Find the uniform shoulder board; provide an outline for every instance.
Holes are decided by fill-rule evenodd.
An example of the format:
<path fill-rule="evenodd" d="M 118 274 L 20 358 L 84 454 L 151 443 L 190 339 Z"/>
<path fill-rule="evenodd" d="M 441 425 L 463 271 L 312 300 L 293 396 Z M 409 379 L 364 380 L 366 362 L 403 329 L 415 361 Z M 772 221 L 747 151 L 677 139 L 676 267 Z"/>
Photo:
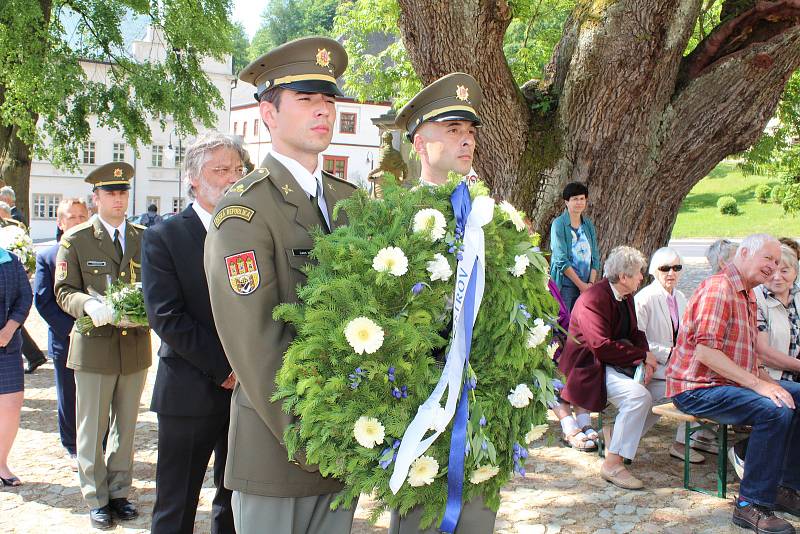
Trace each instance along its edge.
<path fill-rule="evenodd" d="M 264 180 L 269 174 L 269 170 L 263 167 L 254 169 L 253 171 L 236 182 L 228 191 L 229 194 L 237 194 L 242 197 L 252 186 L 259 182 Z"/>
<path fill-rule="evenodd" d="M 92 220 L 79 224 L 73 227 L 66 231 L 62 237 L 62 243 L 64 238 L 71 236 L 85 229 L 90 228 L 94 230 Z"/>
<path fill-rule="evenodd" d="M 130 222 L 132 223 L 128 223 L 133 227 L 143 231 L 147 229 L 147 227 L 146 226 Z"/>
<path fill-rule="evenodd" d="M 346 180 L 340 178 L 335 175 L 330 173 L 326 171 L 322 172 L 325 177 L 335 181 L 349 186 L 353 188 L 354 189 L 358 188 L 357 187 L 356 185 Z"/>

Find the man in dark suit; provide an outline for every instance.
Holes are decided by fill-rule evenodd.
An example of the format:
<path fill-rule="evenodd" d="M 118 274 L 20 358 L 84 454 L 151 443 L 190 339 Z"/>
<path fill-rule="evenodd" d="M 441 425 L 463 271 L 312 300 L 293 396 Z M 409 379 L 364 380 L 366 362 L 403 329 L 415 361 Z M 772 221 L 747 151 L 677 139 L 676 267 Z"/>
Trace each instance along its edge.
<path fill-rule="evenodd" d="M 156 493 L 151 532 L 155 534 L 192 534 L 200 490 L 210 456 L 214 452 L 214 480 L 217 490 L 213 503 L 212 534 L 235 533 L 231 508 L 231 492 L 223 485 L 231 393 L 236 381 L 215 328 L 203 264 L 204 242 L 215 205 L 230 185 L 242 177 L 244 152 L 239 142 L 230 136 L 213 133 L 200 138 L 186 152 L 185 173 L 190 197 L 195 201 L 180 214 L 148 229 L 144 236 L 142 279 L 146 308 L 151 326 L 161 339 L 160 358 L 151 407 L 158 415 L 159 427 Z"/>
<path fill-rule="evenodd" d="M 75 390 L 74 371 L 66 367 L 69 348 L 69 336 L 75 319 L 60 308 L 56 302 L 54 291 L 56 260 L 59 243 L 44 250 L 37 255 L 36 269 L 34 281 L 34 302 L 37 310 L 48 325 L 48 351 L 53 359 L 58 408 L 58 423 L 61 442 L 71 459 L 73 470 L 77 470 L 76 441 Z M 68 198 L 61 201 L 57 209 L 57 225 L 64 232 L 75 226 L 88 220 L 88 210 L 84 201 L 79 198 Z"/>

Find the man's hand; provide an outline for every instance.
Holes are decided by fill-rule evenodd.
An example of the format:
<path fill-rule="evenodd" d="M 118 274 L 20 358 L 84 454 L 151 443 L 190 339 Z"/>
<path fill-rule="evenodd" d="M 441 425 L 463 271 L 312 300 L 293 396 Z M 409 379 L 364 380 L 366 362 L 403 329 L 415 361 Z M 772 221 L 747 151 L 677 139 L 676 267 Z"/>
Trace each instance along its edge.
<path fill-rule="evenodd" d="M 231 390 L 233 389 L 235 385 L 237 380 L 236 379 L 235 373 L 232 371 L 228 377 L 226 379 L 221 385 L 222 388 Z"/>
<path fill-rule="evenodd" d="M 772 383 L 758 379 L 756 383 L 751 389 L 757 393 L 772 400 L 776 406 L 780 407 L 785 406 L 791 409 L 795 408 L 794 400 L 791 394 L 777 383 Z"/>
<path fill-rule="evenodd" d="M 100 327 L 110 323 L 113 319 L 113 311 L 110 307 L 96 299 L 89 299 L 84 305 L 84 311 L 92 320 L 95 327 Z"/>
<path fill-rule="evenodd" d="M 649 384 L 652 379 L 652 377 L 657 368 L 658 364 L 656 357 L 652 353 L 648 351 L 644 362 L 645 366 L 645 375 L 644 384 Z"/>

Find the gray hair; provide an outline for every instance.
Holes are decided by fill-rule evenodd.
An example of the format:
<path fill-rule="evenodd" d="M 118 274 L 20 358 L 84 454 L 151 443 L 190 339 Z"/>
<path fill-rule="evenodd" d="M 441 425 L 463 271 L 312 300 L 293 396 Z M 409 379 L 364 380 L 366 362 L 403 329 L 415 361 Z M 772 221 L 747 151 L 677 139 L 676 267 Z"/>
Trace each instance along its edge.
<path fill-rule="evenodd" d="M 798 257 L 793 249 L 786 245 L 781 245 L 781 256 L 780 265 L 785 265 L 792 268 L 797 276 L 799 271 L 798 261 Z"/>
<path fill-rule="evenodd" d="M 682 259 L 676 250 L 669 247 L 661 247 L 652 256 L 648 272 L 650 275 L 655 276 L 657 269 L 662 266 L 667 265 L 676 260 L 680 263 Z"/>
<path fill-rule="evenodd" d="M 233 136 L 216 132 L 208 132 L 197 139 L 187 149 L 183 165 L 184 180 L 187 190 L 187 196 L 194 201 L 195 193 L 191 180 L 196 178 L 200 178 L 203 164 L 206 162 L 208 153 L 218 148 L 228 148 L 238 153 L 241 160 L 245 161 L 246 153 L 238 136 Z"/>
<path fill-rule="evenodd" d="M 11 206 L 7 203 L 3 201 L 0 201 L 0 211 L 4 211 L 8 213 L 10 217 L 11 211 Z"/>
<path fill-rule="evenodd" d="M 736 258 L 740 258 L 744 256 L 744 252 L 745 248 L 751 255 L 765 246 L 770 243 L 776 243 L 780 248 L 781 244 L 776 237 L 761 232 L 760 234 L 753 234 L 744 238 L 740 244 L 736 252 Z"/>
<path fill-rule="evenodd" d="M 16 201 L 16 196 L 14 190 L 11 186 L 5 186 L 1 188 L 0 189 L 0 196 L 5 196 L 9 198 L 13 201 Z"/>
<path fill-rule="evenodd" d="M 647 263 L 646 259 L 642 253 L 634 248 L 626 246 L 616 246 L 610 253 L 604 264 L 604 276 L 608 278 L 611 283 L 615 283 L 619 282 L 620 277 L 623 273 L 628 276 L 634 276 L 637 272 L 641 272 Z"/>
<path fill-rule="evenodd" d="M 712 274 L 715 274 L 720 271 L 720 263 L 727 263 L 732 259 L 737 249 L 738 245 L 727 239 L 719 239 L 712 243 L 706 252 L 706 256 L 707 260 L 710 265 Z"/>

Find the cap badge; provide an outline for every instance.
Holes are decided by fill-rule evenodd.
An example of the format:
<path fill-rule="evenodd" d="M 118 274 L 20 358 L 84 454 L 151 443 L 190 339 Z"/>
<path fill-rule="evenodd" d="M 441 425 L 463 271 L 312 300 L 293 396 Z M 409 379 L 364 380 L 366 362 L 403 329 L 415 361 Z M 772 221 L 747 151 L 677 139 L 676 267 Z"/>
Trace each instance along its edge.
<path fill-rule="evenodd" d="M 456 91 L 456 98 L 459 100 L 464 101 L 468 100 L 469 96 L 469 92 L 467 87 L 460 85 L 458 85 Z"/>
<path fill-rule="evenodd" d="M 121 168 L 115 168 L 115 170 L 113 172 L 113 176 L 116 178 L 120 178 L 123 176 L 123 172 Z"/>
<path fill-rule="evenodd" d="M 330 60 L 330 53 L 327 49 L 323 48 L 318 50 L 316 57 L 316 62 L 319 66 L 324 67 L 328 67 Z"/>

